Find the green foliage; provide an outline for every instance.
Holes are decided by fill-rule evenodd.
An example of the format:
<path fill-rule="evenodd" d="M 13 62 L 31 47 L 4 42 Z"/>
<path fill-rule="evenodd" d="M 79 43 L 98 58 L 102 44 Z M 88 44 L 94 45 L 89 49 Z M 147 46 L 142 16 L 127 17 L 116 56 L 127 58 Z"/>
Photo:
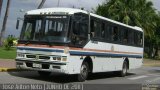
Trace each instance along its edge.
<path fill-rule="evenodd" d="M 159 56 L 155 56 L 154 60 L 155 59 L 156 60 L 160 60 L 160 57 Z"/>
<path fill-rule="evenodd" d="M 147 52 L 146 54 L 145 52 L 143 57 L 145 58 L 149 58 Z"/>
<path fill-rule="evenodd" d="M 14 40 L 16 40 L 16 38 L 11 35 L 10 34 L 4 42 L 4 46 L 6 50 L 10 50 L 11 48 L 14 44 Z"/>
<path fill-rule="evenodd" d="M 98 5 L 98 6 L 94 11 L 95 13 L 100 15 L 117 21 L 133 26 L 137 26 L 141 27 L 144 31 L 145 39 L 145 47 L 146 45 L 148 50 L 148 48 L 151 49 L 147 51 L 148 56 L 151 56 L 151 53 L 154 53 L 153 50 L 154 49 L 156 49 L 156 51 L 160 48 L 160 13 L 158 14 L 156 10 L 153 6 L 153 5 L 152 1 L 146 0 L 106 0 L 102 5 Z M 158 54 L 153 54 L 156 55 Z M 154 52 L 156 53 L 158 52 Z"/>

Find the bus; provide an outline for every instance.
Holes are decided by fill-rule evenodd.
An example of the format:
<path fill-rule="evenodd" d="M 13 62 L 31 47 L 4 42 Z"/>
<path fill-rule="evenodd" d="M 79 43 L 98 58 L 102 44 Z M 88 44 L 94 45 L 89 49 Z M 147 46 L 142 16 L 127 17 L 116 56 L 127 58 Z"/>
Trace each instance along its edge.
<path fill-rule="evenodd" d="M 122 76 L 126 76 L 129 69 L 134 69 L 142 67 L 143 61 L 144 34 L 143 31 L 140 27 L 135 26 L 131 26 L 109 19 L 83 10 L 72 8 L 43 8 L 45 9 L 40 9 L 28 11 L 25 15 L 21 32 L 17 47 L 16 66 L 19 69 L 25 69 L 34 70 L 38 72 L 42 76 L 47 76 L 52 73 L 71 74 L 75 74 L 78 81 L 85 81 L 89 75 L 93 73 L 106 72 L 116 71 Z M 19 22 L 19 20 L 16 21 Z"/>

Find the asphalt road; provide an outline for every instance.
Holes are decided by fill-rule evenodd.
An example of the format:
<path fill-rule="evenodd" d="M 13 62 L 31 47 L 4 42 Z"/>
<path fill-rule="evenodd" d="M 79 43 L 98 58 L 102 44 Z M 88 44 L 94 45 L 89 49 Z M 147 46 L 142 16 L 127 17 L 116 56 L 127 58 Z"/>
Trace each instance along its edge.
<path fill-rule="evenodd" d="M 47 77 L 40 77 L 37 72 L 33 71 L 27 71 L 9 72 L 0 72 L 0 84 L 6 84 L 10 83 L 15 84 L 43 84 L 47 85 L 48 84 L 76 84 L 81 86 L 84 88 L 82 90 L 99 90 L 118 90 L 138 90 L 137 88 L 141 88 L 139 90 L 141 90 L 143 85 L 143 89 L 147 85 L 148 88 L 150 84 L 152 88 L 155 87 L 160 89 L 160 86 L 156 86 L 159 84 L 160 84 L 160 67 L 141 67 L 141 68 L 134 70 L 130 70 L 128 75 L 125 77 L 120 77 L 116 74 L 118 73 L 111 72 L 103 73 L 99 73 L 91 75 L 85 82 L 77 82 L 76 80 L 76 76 L 74 75 L 62 75 L 52 74 L 51 76 Z M 142 90 L 146 90 L 148 89 L 144 89 Z M 0 87 L 1 89 L 1 85 Z M 75 90 L 77 90 L 76 88 Z M 89 89 L 88 88 L 89 86 Z M 102 89 L 99 89 L 100 88 Z"/>

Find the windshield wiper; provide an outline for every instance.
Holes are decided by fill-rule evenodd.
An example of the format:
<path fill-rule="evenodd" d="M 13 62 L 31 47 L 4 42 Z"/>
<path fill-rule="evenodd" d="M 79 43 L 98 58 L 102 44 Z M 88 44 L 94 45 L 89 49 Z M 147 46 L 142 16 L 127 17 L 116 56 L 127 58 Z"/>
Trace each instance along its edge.
<path fill-rule="evenodd" d="M 31 43 L 29 40 L 18 40 L 18 43 L 27 45 Z"/>
<path fill-rule="evenodd" d="M 28 39 L 25 44 L 26 45 L 30 44 L 30 41 Z"/>

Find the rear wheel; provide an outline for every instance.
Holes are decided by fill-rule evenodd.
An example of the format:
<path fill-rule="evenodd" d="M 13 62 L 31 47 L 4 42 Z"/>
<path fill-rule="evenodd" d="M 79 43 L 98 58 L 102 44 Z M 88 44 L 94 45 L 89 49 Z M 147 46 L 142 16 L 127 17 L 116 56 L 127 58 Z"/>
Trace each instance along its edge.
<path fill-rule="evenodd" d="M 88 76 L 89 71 L 89 67 L 87 62 L 84 62 L 81 67 L 80 72 L 80 74 L 78 74 L 78 81 L 82 82 L 86 80 Z"/>
<path fill-rule="evenodd" d="M 122 70 L 120 71 L 120 75 L 123 77 L 127 75 L 128 69 L 127 62 L 125 60 L 123 63 Z"/>
<path fill-rule="evenodd" d="M 38 71 L 38 74 L 41 76 L 49 76 L 51 73 L 52 72 L 42 71 Z"/>

